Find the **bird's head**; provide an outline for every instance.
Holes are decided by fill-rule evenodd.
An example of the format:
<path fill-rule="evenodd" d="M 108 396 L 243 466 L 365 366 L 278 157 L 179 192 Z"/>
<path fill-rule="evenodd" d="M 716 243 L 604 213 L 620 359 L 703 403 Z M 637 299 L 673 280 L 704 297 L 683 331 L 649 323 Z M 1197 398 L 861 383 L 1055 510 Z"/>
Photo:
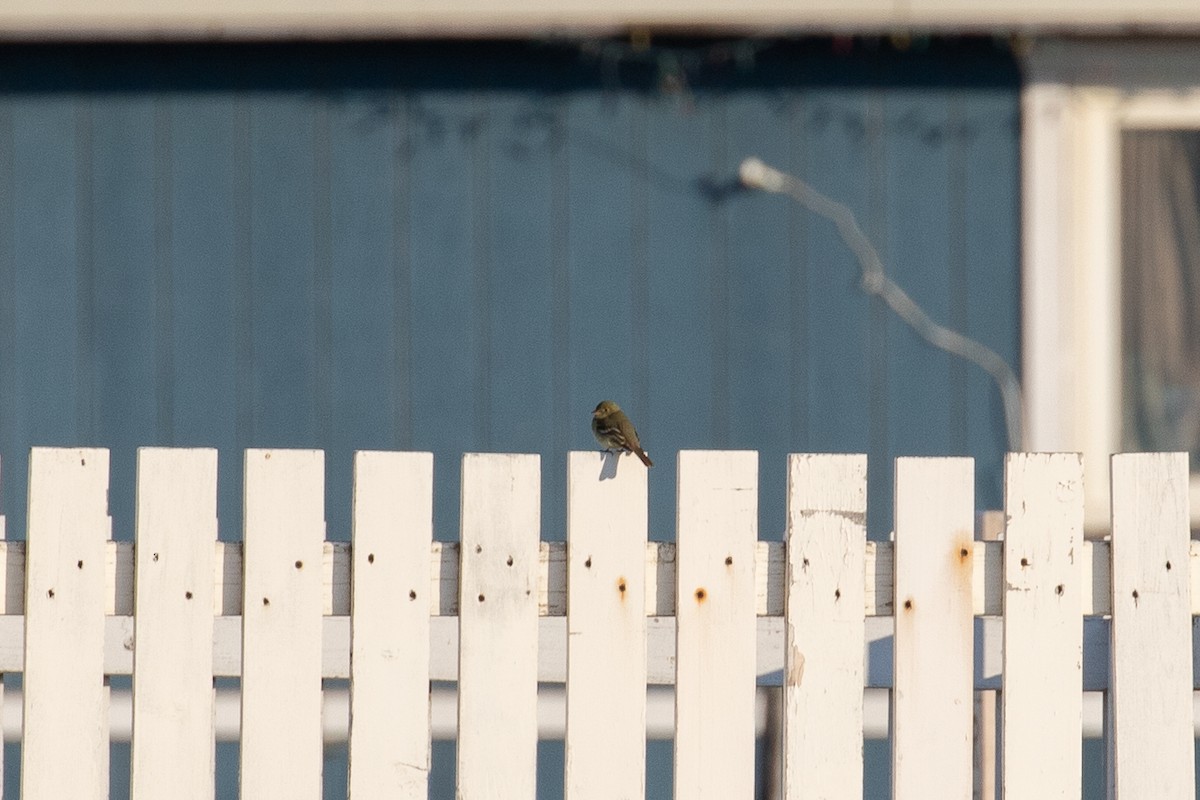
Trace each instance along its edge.
<path fill-rule="evenodd" d="M 608 400 L 600 402 L 596 407 L 592 413 L 593 418 L 602 418 L 610 415 L 619 410 L 619 406 L 615 402 Z"/>

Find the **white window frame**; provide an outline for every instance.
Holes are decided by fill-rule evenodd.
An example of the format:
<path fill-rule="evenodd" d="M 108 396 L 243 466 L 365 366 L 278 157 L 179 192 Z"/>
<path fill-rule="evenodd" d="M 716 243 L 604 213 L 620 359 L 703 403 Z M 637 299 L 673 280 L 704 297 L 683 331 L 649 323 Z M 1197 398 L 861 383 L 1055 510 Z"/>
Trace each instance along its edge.
<path fill-rule="evenodd" d="M 1022 99 L 1022 229 L 1023 378 L 1026 422 L 1025 449 L 1084 453 L 1087 528 L 1095 535 L 1107 530 L 1109 512 L 1109 455 L 1121 450 L 1120 135 L 1126 129 L 1200 128 L 1200 42 L 1117 39 L 1103 42 L 1041 41 L 1025 57 L 1026 81 Z M 1190 486 L 1193 527 L 1200 523 L 1200 474 L 1193 473 Z"/>

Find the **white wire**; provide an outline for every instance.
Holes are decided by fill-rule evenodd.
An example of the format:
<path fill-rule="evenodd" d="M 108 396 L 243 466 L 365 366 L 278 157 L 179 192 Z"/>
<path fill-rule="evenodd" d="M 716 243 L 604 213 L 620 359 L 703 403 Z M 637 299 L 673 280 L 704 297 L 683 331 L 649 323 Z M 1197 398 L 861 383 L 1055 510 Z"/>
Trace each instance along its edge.
<path fill-rule="evenodd" d="M 934 346 L 974 363 L 991 376 L 1001 394 L 1010 451 L 1020 451 L 1022 442 L 1022 405 L 1020 384 L 1013 370 L 999 354 L 981 343 L 935 322 L 886 274 L 879 256 L 848 207 L 826 196 L 798 178 L 770 167 L 757 158 L 748 158 L 741 163 L 740 180 L 746 187 L 789 196 L 814 213 L 833 222 L 841 238 L 860 263 L 862 270 L 862 288 L 866 293 L 878 297 L 920 336 Z"/>

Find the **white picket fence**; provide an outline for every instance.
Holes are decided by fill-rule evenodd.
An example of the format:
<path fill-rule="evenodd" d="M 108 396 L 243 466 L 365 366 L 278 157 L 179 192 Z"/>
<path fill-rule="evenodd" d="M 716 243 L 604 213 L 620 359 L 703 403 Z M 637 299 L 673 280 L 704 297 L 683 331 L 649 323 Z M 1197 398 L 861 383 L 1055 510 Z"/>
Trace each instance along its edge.
<path fill-rule="evenodd" d="M 759 462 L 754 452 L 695 451 L 678 454 L 678 544 L 647 542 L 647 472 L 636 460 L 583 452 L 569 455 L 567 544 L 540 542 L 540 466 L 538 456 L 471 454 L 462 461 L 461 544 L 432 542 L 433 463 L 430 454 L 362 452 L 355 459 L 352 544 L 325 542 L 323 454 L 319 451 L 253 450 L 245 454 L 244 545 L 216 542 L 216 451 L 144 448 L 138 455 L 136 543 L 110 541 L 107 450 L 38 448 L 31 455 L 27 542 L 0 543 L 0 672 L 24 672 L 21 789 L 25 800 L 107 797 L 110 710 L 105 675 L 132 674 L 132 798 L 214 797 L 214 676 L 241 676 L 240 773 L 242 798 L 319 798 L 322 766 L 322 678 L 350 678 L 349 797 L 427 798 L 430 740 L 430 680 L 457 680 L 458 797 L 531 799 L 535 796 L 539 682 L 566 682 L 566 798 L 644 797 L 648 684 L 675 685 L 675 796 L 682 800 L 754 797 L 756 683 L 783 682 L 783 791 L 786 798 L 862 798 L 865 689 L 890 688 L 894 798 L 971 798 L 974 690 L 1002 688 L 1002 788 L 1007 798 L 1080 798 L 1083 691 L 1106 690 L 1111 797 L 1195 798 L 1193 616 L 1199 612 L 1200 549 L 1189 538 L 1186 454 L 1114 455 L 1112 540 L 1083 539 L 1081 459 L 1065 454 L 1012 454 L 1006 462 L 1004 540 L 975 542 L 974 462 L 961 458 L 906 458 L 896 461 L 894 543 L 866 541 L 866 458 L 852 455 L 792 455 L 788 462 L 786 542 L 757 541 Z"/>

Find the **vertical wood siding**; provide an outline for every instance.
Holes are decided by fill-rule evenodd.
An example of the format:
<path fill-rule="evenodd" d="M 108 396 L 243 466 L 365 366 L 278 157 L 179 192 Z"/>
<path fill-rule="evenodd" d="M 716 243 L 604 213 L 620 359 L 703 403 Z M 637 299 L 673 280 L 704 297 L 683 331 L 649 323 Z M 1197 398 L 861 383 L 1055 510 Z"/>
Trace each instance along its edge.
<path fill-rule="evenodd" d="M 782 536 L 787 452 L 867 452 L 871 457 L 870 536 L 891 530 L 891 459 L 898 455 L 974 455 L 980 505 L 999 508 L 1004 438 L 999 400 L 984 375 L 927 346 L 856 289 L 858 266 L 831 226 L 780 197 L 737 191 L 736 167 L 749 154 L 795 172 L 854 210 L 896 279 L 937 318 L 976 336 L 1016 364 L 1018 355 L 1017 76 L 1010 56 L 988 43 L 939 44 L 918 53 L 865 48 L 839 55 L 827 41 L 765 46 L 743 65 L 713 62 L 714 47 L 698 46 L 681 85 L 667 60 L 603 56 L 577 44 L 427 44 L 11 47 L 0 55 L 0 491 L 11 531 L 22 536 L 29 446 L 63 444 L 112 447 L 114 535 L 130 536 L 135 448 L 151 444 L 218 448 L 221 538 L 240 538 L 242 465 L 228 455 L 252 446 L 326 449 L 330 535 L 348 539 L 353 449 L 423 449 L 435 453 L 435 536 L 457 537 L 458 452 L 539 452 L 544 460 L 545 536 L 560 539 L 565 528 L 566 452 L 592 446 L 587 413 L 602 398 L 615 398 L 630 412 L 659 468 L 650 475 L 650 536 L 671 537 L 676 451 L 691 448 L 746 448 L 761 452 L 761 536 Z"/>

